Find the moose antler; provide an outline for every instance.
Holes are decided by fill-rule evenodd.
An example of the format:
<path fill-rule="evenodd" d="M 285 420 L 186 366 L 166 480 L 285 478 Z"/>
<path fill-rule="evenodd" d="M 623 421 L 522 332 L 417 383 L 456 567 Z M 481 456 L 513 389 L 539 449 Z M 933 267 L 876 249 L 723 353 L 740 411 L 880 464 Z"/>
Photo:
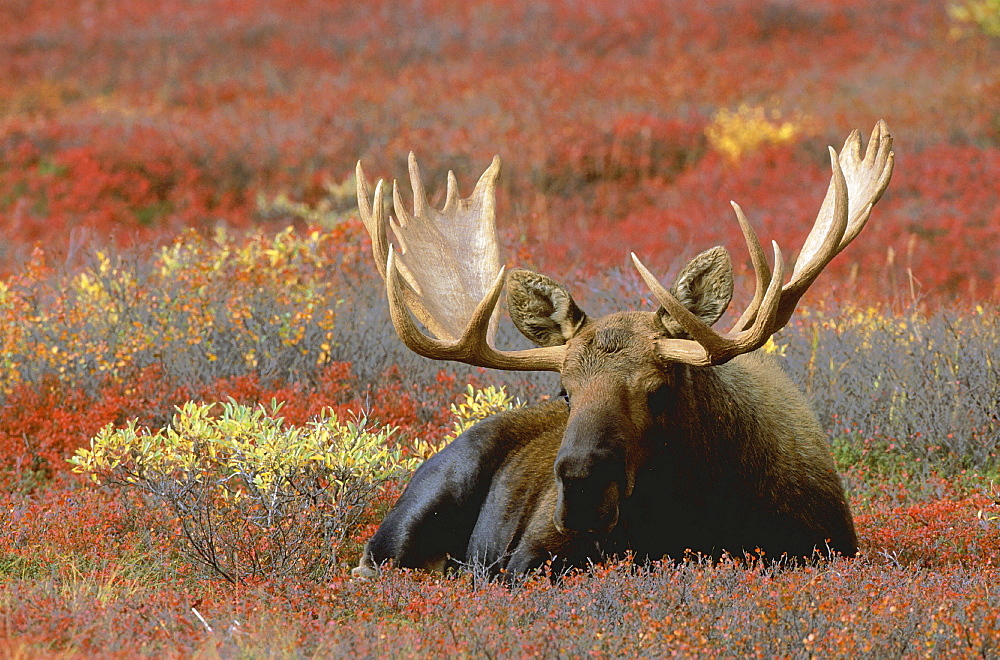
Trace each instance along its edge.
<path fill-rule="evenodd" d="M 775 268 L 773 275 L 769 269 L 757 237 L 739 206 L 732 203 L 749 249 L 756 277 L 755 295 L 745 311 L 729 333 L 717 333 L 691 313 L 664 288 L 633 253 L 632 258 L 638 271 L 664 308 L 694 339 L 660 339 L 657 351 L 667 359 L 695 365 L 721 364 L 738 355 L 760 348 L 772 334 L 787 324 L 800 298 L 828 263 L 855 238 L 867 222 L 872 208 L 885 191 L 892 174 L 894 156 L 891 150 L 892 140 L 884 121 L 880 120 L 874 129 L 862 158 L 860 133 L 856 129 L 848 138 L 840 155 L 831 147 L 830 152 L 833 175 L 828 191 L 812 229 L 807 237 L 788 283 L 782 286 L 784 271 L 780 250 L 774 242 Z"/>
<path fill-rule="evenodd" d="M 357 166 L 358 203 L 362 218 L 371 237 L 375 261 L 385 281 L 393 323 L 404 344 L 422 356 L 508 370 L 560 370 L 565 356 L 565 346 L 541 347 L 518 351 L 501 351 L 492 346 L 497 322 L 496 307 L 504 282 L 495 227 L 495 188 L 500 169 L 500 157 L 495 157 L 468 199 L 460 199 L 454 174 L 449 172 L 445 207 L 440 212 L 429 206 L 413 153 L 409 157 L 409 171 L 414 200 L 414 214 L 407 212 L 394 181 L 393 198 L 397 221 L 385 215 L 381 179 L 376 185 L 373 204 L 360 161 Z M 785 271 L 780 248 L 772 242 L 776 263 L 772 274 L 756 235 L 738 204 L 732 204 L 749 250 L 756 277 L 755 297 L 730 332 L 718 334 L 689 311 L 631 254 L 635 266 L 663 307 L 694 339 L 658 339 L 658 353 L 668 360 L 696 365 L 717 365 L 762 346 L 773 333 L 786 325 L 802 295 L 831 260 L 859 234 L 889 182 L 893 166 L 892 140 L 884 121 L 878 121 L 863 157 L 859 131 L 853 131 L 840 154 L 830 147 L 832 179 L 817 218 L 803 246 L 789 282 L 782 285 Z M 388 239 L 386 225 L 390 224 L 401 249 L 398 254 Z M 411 313 L 435 336 L 426 336 L 414 322 Z"/>
<path fill-rule="evenodd" d="M 358 200 L 362 219 L 371 237 L 373 256 L 385 281 L 392 320 L 397 333 L 408 348 L 425 357 L 459 361 L 474 365 L 509 370 L 537 370 L 560 371 L 564 354 L 563 347 L 544 347 L 518 351 L 499 351 L 492 346 L 497 324 L 496 306 L 505 280 L 500 260 L 495 224 L 495 188 L 501 165 L 498 155 L 480 178 L 471 196 L 461 200 L 455 175 L 449 171 L 445 206 L 440 212 L 429 205 L 415 158 L 411 151 L 408 162 L 414 205 L 412 215 L 404 206 L 395 180 L 393 184 L 393 204 L 398 221 L 390 218 L 388 222 L 400 247 L 399 255 L 388 240 L 382 194 L 382 180 L 376 184 L 373 205 L 365 176 L 359 161 L 356 171 Z M 410 312 L 435 336 L 429 338 L 413 322 Z"/>

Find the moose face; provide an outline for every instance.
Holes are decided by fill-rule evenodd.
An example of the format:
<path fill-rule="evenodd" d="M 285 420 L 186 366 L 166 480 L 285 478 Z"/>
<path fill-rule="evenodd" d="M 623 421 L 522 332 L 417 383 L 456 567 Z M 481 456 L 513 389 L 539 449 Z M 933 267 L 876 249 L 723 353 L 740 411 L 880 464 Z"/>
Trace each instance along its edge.
<path fill-rule="evenodd" d="M 686 332 L 665 312 L 620 312 L 592 321 L 577 306 L 566 289 L 549 278 L 524 270 L 515 270 L 508 277 L 508 304 L 513 320 L 524 335 L 540 346 L 565 345 L 565 356 L 560 373 L 562 384 L 571 411 L 554 468 L 558 491 L 554 522 L 558 531 L 606 534 L 617 526 L 621 502 L 632 494 L 637 474 L 654 450 L 649 432 L 662 404 L 664 388 L 672 388 L 672 364 L 658 349 L 660 340 L 686 338 Z M 715 247 L 694 259 L 679 275 L 671 293 L 707 325 L 714 323 L 724 311 L 732 295 L 732 271 L 727 251 Z"/>
<path fill-rule="evenodd" d="M 568 342 L 562 384 L 570 405 L 570 417 L 555 464 L 558 492 L 555 524 L 559 531 L 609 533 L 617 523 L 621 499 L 631 496 L 637 473 L 652 450 L 647 434 L 656 411 L 651 410 L 650 400 L 661 388 L 669 386 L 666 370 L 655 354 L 655 340 L 662 332 L 655 314 L 634 312 L 611 315 L 587 324 Z"/>

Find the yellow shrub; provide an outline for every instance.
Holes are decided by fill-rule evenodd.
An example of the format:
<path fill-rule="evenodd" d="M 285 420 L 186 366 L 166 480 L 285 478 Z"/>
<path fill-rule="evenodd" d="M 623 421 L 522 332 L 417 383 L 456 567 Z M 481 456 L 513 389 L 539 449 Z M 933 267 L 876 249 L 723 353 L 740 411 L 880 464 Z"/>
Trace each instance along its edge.
<path fill-rule="evenodd" d="M 137 427 L 135 420 L 119 430 L 109 425 L 69 460 L 75 472 L 86 474 L 97 483 L 136 488 L 173 509 L 182 527 L 183 548 L 192 558 L 233 582 L 255 575 L 312 572 L 331 567 L 337 547 L 346 539 L 385 481 L 412 471 L 417 460 L 402 458 L 399 449 L 388 447 L 395 428 L 370 428 L 364 420 L 341 422 L 331 410 L 303 427 L 285 426 L 276 402 L 269 409 L 226 403 L 221 406 L 189 402 L 179 409 L 168 426 L 155 431 Z"/>
<path fill-rule="evenodd" d="M 262 218 L 272 221 L 292 218 L 304 221 L 308 225 L 327 228 L 333 227 L 343 221 L 346 216 L 345 211 L 356 209 L 356 186 L 355 177 L 352 171 L 341 183 L 328 181 L 323 185 L 326 195 L 314 205 L 296 201 L 285 193 L 280 193 L 270 199 L 264 193 L 258 193 L 256 200 L 256 214 Z"/>
<path fill-rule="evenodd" d="M 963 0 L 959 2 L 952 2 L 948 4 L 948 13 L 953 20 L 967 27 L 975 27 L 985 35 L 993 37 L 1000 37 L 1000 0 Z M 961 36 L 964 30 L 957 26 L 950 31 L 953 37 Z"/>
<path fill-rule="evenodd" d="M 793 141 L 807 130 L 809 119 L 798 114 L 791 120 L 782 120 L 781 113 L 777 110 L 768 111 L 761 107 L 742 104 L 735 110 L 721 109 L 714 114 L 712 122 L 704 130 L 711 146 L 735 162 L 744 154 L 753 151 L 764 144 L 781 144 Z"/>
<path fill-rule="evenodd" d="M 413 444 L 414 455 L 423 460 L 429 458 L 442 449 L 452 440 L 477 422 L 491 415 L 525 405 L 520 401 L 510 396 L 502 385 L 498 388 L 492 385 L 482 389 L 475 389 L 472 385 L 468 385 L 463 402 L 451 405 L 451 411 L 456 419 L 451 433 L 438 443 L 429 442 L 421 439 L 415 440 Z"/>
<path fill-rule="evenodd" d="M 514 398 L 508 394 L 503 386 L 497 387 L 491 385 L 483 389 L 475 389 L 469 385 L 464 396 L 464 401 L 450 406 L 451 411 L 456 418 L 452 432 L 447 439 L 453 439 L 479 421 L 496 413 L 523 406 L 523 402 Z"/>
<path fill-rule="evenodd" d="M 782 357 L 786 356 L 787 344 L 782 343 L 780 344 L 775 341 L 773 336 L 767 339 L 767 341 L 761 349 L 765 352 L 777 356 Z"/>
<path fill-rule="evenodd" d="M 97 251 L 92 264 L 71 275 L 58 275 L 39 264 L 30 264 L 20 286 L 0 288 L 0 311 L 10 322 L 0 338 L 0 396 L 11 394 L 19 383 L 39 380 L 41 374 L 53 374 L 67 382 L 125 382 L 147 364 L 168 361 L 183 369 L 197 368 L 207 373 L 229 373 L 233 368 L 253 370 L 260 364 L 324 365 L 328 363 L 339 298 L 328 274 L 336 242 L 330 231 L 298 234 L 290 227 L 272 236 L 233 237 L 220 228 L 211 239 L 189 230 L 154 253 L 147 265 Z M 219 362 L 218 370 L 204 366 Z"/>

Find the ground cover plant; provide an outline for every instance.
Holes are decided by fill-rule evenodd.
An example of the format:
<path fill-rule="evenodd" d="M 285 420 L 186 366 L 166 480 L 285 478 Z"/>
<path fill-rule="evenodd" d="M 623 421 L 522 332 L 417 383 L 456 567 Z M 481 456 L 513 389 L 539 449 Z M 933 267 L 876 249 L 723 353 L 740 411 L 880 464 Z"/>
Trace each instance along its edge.
<path fill-rule="evenodd" d="M 723 1 L 703 3 L 503 2 L 346 3 L 262 1 L 66 2 L 0 2 L 0 364 L 0 645 L 10 656 L 523 655 L 992 656 L 1000 654 L 997 572 L 1000 561 L 1000 270 L 1000 75 L 994 1 Z M 404 178 L 407 152 L 416 151 L 434 202 L 443 201 L 445 173 L 453 168 L 465 192 L 496 152 L 504 161 L 498 216 L 510 263 L 559 275 L 595 313 L 652 304 L 625 261 L 633 249 L 666 281 L 692 254 L 719 243 L 742 255 L 727 201 L 739 201 L 764 240 L 800 241 L 829 176 L 824 147 L 884 116 L 896 139 L 897 171 L 871 225 L 822 275 L 793 322 L 767 346 L 810 398 L 830 438 L 856 517 L 862 554 L 801 568 L 689 561 L 640 569 L 624 561 L 553 582 L 542 576 L 511 588 L 471 573 L 448 579 L 390 570 L 376 582 L 352 580 L 348 568 L 405 482 L 405 472 L 482 414 L 558 394 L 550 374 L 509 374 L 433 363 L 406 352 L 395 338 L 354 203 L 353 164 L 362 158 L 370 176 Z M 504 324 L 498 342 L 516 347 L 517 331 Z M 737 309 L 751 287 L 737 282 Z"/>

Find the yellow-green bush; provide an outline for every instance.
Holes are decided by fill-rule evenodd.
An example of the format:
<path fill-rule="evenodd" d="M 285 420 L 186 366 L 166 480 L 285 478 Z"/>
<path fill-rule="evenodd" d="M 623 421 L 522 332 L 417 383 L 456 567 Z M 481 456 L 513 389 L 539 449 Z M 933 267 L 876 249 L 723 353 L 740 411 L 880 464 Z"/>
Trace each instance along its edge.
<path fill-rule="evenodd" d="M 403 458 L 387 441 L 396 429 L 370 427 L 364 418 L 343 423 L 330 411 L 303 427 L 286 426 L 278 415 L 281 405 L 250 407 L 232 402 L 220 405 L 188 403 L 179 408 L 169 426 L 155 431 L 137 426 L 134 420 L 120 430 L 108 425 L 70 459 L 75 472 L 86 474 L 99 484 L 135 488 L 171 508 L 181 527 L 182 548 L 191 558 L 232 582 L 263 575 L 322 574 L 335 565 L 337 548 L 347 539 L 385 482 L 413 470 L 416 460 Z"/>
<path fill-rule="evenodd" d="M 320 227 L 329 229 L 343 222 L 346 212 L 357 209 L 356 182 L 354 173 L 350 172 L 346 178 L 340 182 L 327 181 L 323 186 L 325 195 L 313 205 L 294 200 L 286 193 L 279 193 L 271 198 L 259 191 L 256 200 L 256 214 L 261 220 L 268 221 L 293 219 L 304 222 L 310 226 Z"/>
<path fill-rule="evenodd" d="M 522 406 L 523 402 L 509 395 L 504 386 L 496 387 L 491 385 L 481 389 L 475 389 L 472 385 L 468 385 L 464 397 L 464 401 L 457 404 L 451 404 L 450 409 L 456 419 L 453 425 L 453 429 L 447 439 L 452 440 L 479 421 L 494 414 Z"/>
<path fill-rule="evenodd" d="M 963 0 L 959 2 L 952 2 L 948 4 L 948 12 L 951 18 L 966 28 L 976 28 L 985 35 L 1000 39 L 1000 0 Z M 956 26 L 952 32 L 952 36 L 961 36 L 963 29 Z"/>
<path fill-rule="evenodd" d="M 791 119 L 783 119 L 780 111 L 773 109 L 769 111 L 762 107 L 742 104 L 735 110 L 721 109 L 716 112 L 711 123 L 705 128 L 705 134 L 712 148 L 720 152 L 733 161 L 765 144 L 782 144 L 794 141 L 808 129 L 809 119 L 797 114 Z"/>
<path fill-rule="evenodd" d="M 414 454 L 421 459 L 425 460 L 442 449 L 451 441 L 480 420 L 497 413 L 525 405 L 521 402 L 508 394 L 503 386 L 497 387 L 491 385 L 481 389 L 475 389 L 472 385 L 468 385 L 464 397 L 464 401 L 450 406 L 451 411 L 456 419 L 451 432 L 441 441 L 437 443 L 430 442 L 420 439 L 415 440 L 413 444 Z"/>
<path fill-rule="evenodd" d="M 303 374 L 329 362 L 335 321 L 342 295 L 337 281 L 339 243 L 335 231 L 297 233 L 290 227 L 273 235 L 232 236 L 220 229 L 210 239 L 190 230 L 169 244 L 142 258 L 97 251 L 88 266 L 67 274 L 48 265 L 42 255 L 33 260 L 17 278 L 0 286 L 0 316 L 7 320 L 0 337 L 0 397 L 11 394 L 19 384 L 37 382 L 50 375 L 69 383 L 91 386 L 107 381 L 124 382 L 149 365 L 161 365 L 163 374 L 190 385 L 254 371 L 278 378 Z"/>

